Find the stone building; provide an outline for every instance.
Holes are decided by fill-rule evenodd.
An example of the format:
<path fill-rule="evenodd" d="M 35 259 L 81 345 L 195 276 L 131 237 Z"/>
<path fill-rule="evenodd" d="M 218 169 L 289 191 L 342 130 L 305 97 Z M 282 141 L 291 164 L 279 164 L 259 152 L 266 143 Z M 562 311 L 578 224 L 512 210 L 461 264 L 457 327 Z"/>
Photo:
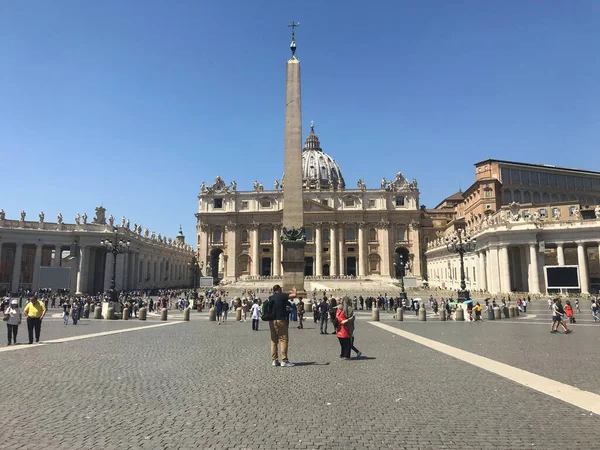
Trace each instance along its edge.
<path fill-rule="evenodd" d="M 428 210 L 428 217 L 438 217 L 437 226 L 424 227 L 427 244 L 425 255 L 427 263 L 427 276 L 429 285 L 457 289 L 460 284 L 460 263 L 458 255 L 449 253 L 442 239 L 460 229 L 468 230 L 477 240 L 476 252 L 465 255 L 465 271 L 467 288 L 496 293 L 519 291 L 544 294 L 547 290 L 543 266 L 578 266 L 581 293 L 597 292 L 600 287 L 600 196 L 600 172 L 496 160 L 486 160 L 476 164 L 476 180 L 464 193 L 460 192 L 446 199 L 433 210 Z"/>
<path fill-rule="evenodd" d="M 317 279 L 348 277 L 389 279 L 396 276 L 394 253 L 402 254 L 405 261 L 409 261 L 408 272 L 419 279 L 422 273 L 421 256 L 419 193 L 416 180 L 408 181 L 400 172 L 390 181 L 383 178 L 378 188 L 368 189 L 360 178 L 354 188 L 348 188 L 340 168 L 333 158 L 324 152 L 312 124 L 302 152 L 304 219 L 306 229 L 305 276 Z M 218 175 L 209 187 L 203 182 L 198 196 L 197 229 L 198 260 L 205 265 L 206 275 L 225 280 L 256 279 L 263 277 L 279 278 L 282 274 L 280 242 L 285 179 L 277 180 L 267 188 L 261 183 L 255 180 L 253 190 L 238 191 L 235 180 L 228 184 Z"/>
<path fill-rule="evenodd" d="M 129 252 L 117 255 L 115 284 L 117 290 L 123 290 L 189 286 L 191 273 L 188 266 L 194 255 L 192 247 L 186 244 L 181 230 L 175 239 L 164 237 L 134 224 L 132 230 L 129 220 L 122 218 L 120 225 L 114 223 L 114 217 L 105 218 L 105 209 L 99 206 L 92 221 L 88 222 L 86 214 L 76 216 L 74 224 L 64 224 L 62 214 L 58 215 L 56 222 L 46 222 L 42 211 L 37 221 L 26 221 L 26 214 L 23 210 L 19 220 L 6 220 L 4 211 L 0 209 L 0 291 L 18 292 L 28 290 L 34 292 L 43 288 L 59 288 L 68 289 L 72 292 L 94 294 L 107 291 L 112 277 L 113 255 L 100 245 L 104 239 L 131 241 Z M 39 275 L 52 272 L 46 268 L 65 268 L 60 285 L 49 285 L 58 281 Z"/>

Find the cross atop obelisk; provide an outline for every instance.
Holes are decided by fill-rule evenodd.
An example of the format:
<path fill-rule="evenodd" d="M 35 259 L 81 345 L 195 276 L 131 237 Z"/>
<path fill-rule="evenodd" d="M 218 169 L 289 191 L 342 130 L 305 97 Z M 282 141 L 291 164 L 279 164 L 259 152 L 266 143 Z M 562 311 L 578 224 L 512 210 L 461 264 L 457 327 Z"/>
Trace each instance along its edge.
<path fill-rule="evenodd" d="M 300 22 L 296 23 L 293 20 L 292 23 L 287 26 L 292 28 L 292 32 L 290 48 L 292 52 L 292 57 L 295 57 L 296 46 L 295 35 L 295 28 L 300 26 Z"/>

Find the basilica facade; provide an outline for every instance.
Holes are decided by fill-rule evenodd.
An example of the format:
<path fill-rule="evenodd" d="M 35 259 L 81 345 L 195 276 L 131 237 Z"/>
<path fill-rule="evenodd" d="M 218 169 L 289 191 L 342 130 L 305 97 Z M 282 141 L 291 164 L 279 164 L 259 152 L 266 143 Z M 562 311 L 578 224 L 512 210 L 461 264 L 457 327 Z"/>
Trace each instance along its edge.
<path fill-rule="evenodd" d="M 419 193 L 416 180 L 409 181 L 399 172 L 389 181 L 382 177 L 379 188 L 369 189 L 360 178 L 353 189 L 347 186 L 340 167 L 333 158 L 324 152 L 312 124 L 302 152 L 304 219 L 306 233 L 305 276 L 314 279 L 347 278 L 396 278 L 404 269 L 404 274 L 420 279 L 422 270 L 420 226 L 422 212 L 419 205 Z M 197 227 L 198 260 L 206 276 L 229 281 L 244 279 L 277 278 L 282 276 L 282 249 L 280 240 L 284 205 L 283 194 L 285 179 L 277 180 L 267 188 L 256 180 L 252 190 L 237 190 L 236 181 L 226 182 L 218 175 L 211 186 L 202 182 L 198 198 Z M 405 267 L 399 264 L 397 255 L 401 255 Z"/>

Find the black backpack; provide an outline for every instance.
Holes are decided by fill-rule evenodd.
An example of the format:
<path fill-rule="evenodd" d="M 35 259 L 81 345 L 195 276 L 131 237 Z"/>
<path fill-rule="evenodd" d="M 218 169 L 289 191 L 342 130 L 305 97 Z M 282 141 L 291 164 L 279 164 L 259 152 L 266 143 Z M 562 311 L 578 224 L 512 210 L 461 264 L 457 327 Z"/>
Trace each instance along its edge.
<path fill-rule="evenodd" d="M 263 302 L 262 307 L 261 316 L 263 321 L 270 321 L 274 320 L 274 301 L 270 299 L 270 297 Z"/>

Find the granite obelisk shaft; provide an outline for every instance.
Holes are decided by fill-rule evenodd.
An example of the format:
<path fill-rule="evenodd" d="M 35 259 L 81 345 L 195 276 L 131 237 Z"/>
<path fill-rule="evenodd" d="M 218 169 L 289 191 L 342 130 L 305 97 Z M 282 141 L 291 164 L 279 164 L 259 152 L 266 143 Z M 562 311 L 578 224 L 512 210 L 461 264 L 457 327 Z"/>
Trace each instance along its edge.
<path fill-rule="evenodd" d="M 288 229 L 298 229 L 303 227 L 302 145 L 301 97 L 300 66 L 300 61 L 293 56 L 286 64 L 286 100 L 284 164 L 284 172 L 285 176 L 283 193 L 284 197 L 283 220 L 283 227 Z M 305 247 L 305 241 L 287 242 L 283 240 L 283 292 L 289 292 L 295 286 L 299 294 L 305 295 L 304 287 Z"/>

